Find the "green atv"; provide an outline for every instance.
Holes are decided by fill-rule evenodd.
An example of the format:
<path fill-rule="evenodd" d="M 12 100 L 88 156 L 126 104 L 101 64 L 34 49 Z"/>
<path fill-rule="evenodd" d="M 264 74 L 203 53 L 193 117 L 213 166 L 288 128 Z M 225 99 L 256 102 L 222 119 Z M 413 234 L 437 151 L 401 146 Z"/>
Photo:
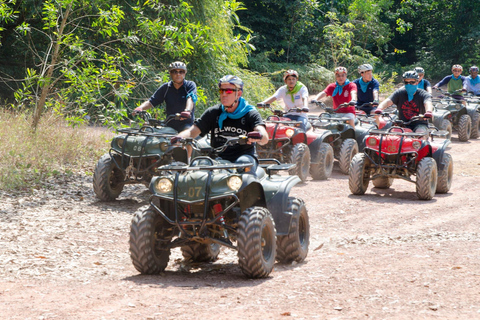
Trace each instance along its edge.
<path fill-rule="evenodd" d="M 247 143 L 247 137 L 227 137 L 226 145 L 216 149 L 211 149 L 211 156 L 202 156 L 194 158 L 190 165 L 167 165 L 158 169 L 169 173 L 161 176 L 155 176 L 150 183 L 151 196 L 149 208 L 133 217 L 130 234 L 130 254 L 134 267 L 143 274 L 159 274 L 168 266 L 171 248 L 180 247 L 185 259 L 194 262 L 211 262 L 217 259 L 221 245 L 238 250 L 238 259 L 241 270 L 248 278 L 265 278 L 272 272 L 275 260 L 282 263 L 301 262 L 307 257 L 310 233 L 308 213 L 303 199 L 288 196 L 291 188 L 301 181 L 298 177 L 271 174 L 280 170 L 290 170 L 292 165 L 284 164 L 262 164 L 262 159 L 256 172 L 247 173 L 252 164 L 238 164 L 212 158 L 228 146 L 237 143 Z M 191 144 L 191 139 L 186 139 L 182 145 Z"/>
<path fill-rule="evenodd" d="M 143 111 L 139 113 L 145 120 L 145 125 L 139 128 L 126 128 L 117 130 L 120 134 L 114 137 L 111 142 L 111 147 L 108 153 L 103 155 L 99 160 L 96 165 L 93 177 L 93 188 L 96 195 L 101 201 L 113 201 L 120 195 L 123 189 L 126 184 L 143 184 L 148 186 L 153 176 L 159 174 L 157 167 L 176 161 L 187 163 L 187 159 L 183 153 L 175 154 L 175 149 L 169 149 L 171 137 L 177 135 L 177 131 L 172 128 L 165 126 L 172 120 L 180 120 L 180 114 L 172 115 L 168 116 L 164 121 L 153 119 L 148 112 Z M 208 142 L 204 139 L 195 142 L 204 147 L 208 147 Z"/>

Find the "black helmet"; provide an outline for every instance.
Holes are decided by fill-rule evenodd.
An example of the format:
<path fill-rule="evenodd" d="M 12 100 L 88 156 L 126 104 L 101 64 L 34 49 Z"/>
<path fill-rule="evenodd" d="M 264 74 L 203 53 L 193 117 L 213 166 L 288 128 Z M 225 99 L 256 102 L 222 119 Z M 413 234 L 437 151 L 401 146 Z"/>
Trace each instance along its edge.
<path fill-rule="evenodd" d="M 235 85 L 235 86 L 241 90 L 243 90 L 243 82 L 239 77 L 232 75 L 226 75 L 220 79 L 218 84 L 219 88 L 222 84 L 226 84 L 226 83 Z"/>
<path fill-rule="evenodd" d="M 172 62 L 168 67 L 169 72 L 173 70 L 185 70 L 183 71 L 187 72 L 187 69 L 186 64 L 180 61 L 174 61 L 176 62 Z"/>
<path fill-rule="evenodd" d="M 417 67 L 413 70 L 415 70 L 417 74 L 425 74 L 425 72 L 423 68 L 421 67 Z"/>
<path fill-rule="evenodd" d="M 419 77 L 416 71 L 414 70 L 410 70 L 403 73 L 402 78 L 405 79 L 419 79 Z"/>

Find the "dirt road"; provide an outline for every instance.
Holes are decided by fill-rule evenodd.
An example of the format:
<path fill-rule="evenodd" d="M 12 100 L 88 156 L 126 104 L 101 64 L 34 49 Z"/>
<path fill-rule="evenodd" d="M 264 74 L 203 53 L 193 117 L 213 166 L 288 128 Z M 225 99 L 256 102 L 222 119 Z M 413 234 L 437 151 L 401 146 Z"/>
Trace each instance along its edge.
<path fill-rule="evenodd" d="M 128 251 L 128 236 L 131 217 L 137 211 L 147 208 L 148 194 L 143 186 L 130 187 L 117 202 L 100 204 L 94 197 L 91 186 L 92 176 L 85 174 L 53 181 L 50 190 L 41 190 L 28 197 L 0 192 L 0 319 L 424 319 L 480 319 L 480 210 L 478 205 L 480 166 L 480 140 L 461 143 L 454 137 L 450 151 L 454 160 L 454 180 L 450 193 L 436 196 L 430 201 L 417 201 L 414 184 L 396 180 L 390 190 L 369 189 L 364 196 L 351 196 L 348 187 L 348 178 L 335 169 L 333 177 L 327 181 L 309 181 L 294 188 L 293 194 L 306 200 L 311 226 L 311 238 L 309 254 L 304 264 L 277 265 L 269 278 L 261 280 L 245 279 L 237 264 L 236 252 L 223 248 L 219 260 L 212 264 L 184 265 L 179 249 L 174 249 L 167 271 L 157 276 L 141 276 L 132 266 Z"/>

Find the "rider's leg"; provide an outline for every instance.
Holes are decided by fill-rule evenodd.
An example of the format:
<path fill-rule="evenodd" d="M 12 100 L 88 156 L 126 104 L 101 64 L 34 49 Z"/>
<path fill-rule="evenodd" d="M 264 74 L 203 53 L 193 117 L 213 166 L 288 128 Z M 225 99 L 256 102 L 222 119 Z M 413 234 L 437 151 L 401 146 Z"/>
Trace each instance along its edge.
<path fill-rule="evenodd" d="M 236 159 L 235 163 L 243 164 L 244 163 L 251 163 L 252 165 L 251 167 L 247 168 L 245 168 L 245 172 L 255 174 L 257 167 L 257 161 L 253 156 L 249 155 L 243 155 Z"/>

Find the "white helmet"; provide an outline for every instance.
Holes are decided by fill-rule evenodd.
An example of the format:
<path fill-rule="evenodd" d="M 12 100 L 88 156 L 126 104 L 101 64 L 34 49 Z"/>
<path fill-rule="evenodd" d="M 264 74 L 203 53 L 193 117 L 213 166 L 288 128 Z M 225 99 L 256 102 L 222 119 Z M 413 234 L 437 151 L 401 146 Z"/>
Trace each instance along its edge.
<path fill-rule="evenodd" d="M 168 68 L 169 71 L 176 70 L 184 70 L 186 73 L 187 69 L 186 64 L 180 61 L 175 61 L 170 64 Z"/>
<path fill-rule="evenodd" d="M 358 67 L 358 71 L 359 73 L 367 71 L 373 70 L 373 69 L 372 65 L 368 64 L 363 64 Z"/>

